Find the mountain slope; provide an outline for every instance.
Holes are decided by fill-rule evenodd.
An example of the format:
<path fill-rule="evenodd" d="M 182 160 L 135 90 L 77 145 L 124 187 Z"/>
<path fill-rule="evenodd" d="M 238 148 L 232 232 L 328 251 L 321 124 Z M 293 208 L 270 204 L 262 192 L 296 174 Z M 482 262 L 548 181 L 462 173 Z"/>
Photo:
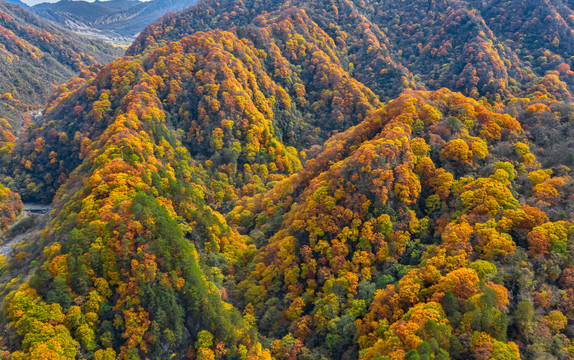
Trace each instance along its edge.
<path fill-rule="evenodd" d="M 27 123 L 16 142 L 2 149 L 0 180 L 27 201 L 53 203 L 50 224 L 39 234 L 17 245 L 19 252 L 7 258 L 0 294 L 5 296 L 0 336 L 12 358 L 165 359 L 471 359 L 570 358 L 574 339 L 573 196 L 571 136 L 574 107 L 570 100 L 568 59 L 556 57 L 556 69 L 543 74 L 528 64 L 530 49 L 518 53 L 512 42 L 498 38 L 476 9 L 484 3 L 449 1 L 379 2 L 345 1 L 203 2 L 182 13 L 169 15 L 148 27 L 130 49 L 129 54 L 98 70 L 89 68 L 53 92 L 41 117 Z M 424 90 L 445 85 L 452 89 Z"/>
<path fill-rule="evenodd" d="M 32 11 L 42 17 L 57 23 L 76 32 L 103 37 L 120 37 L 132 38 L 147 26 L 167 13 L 181 10 L 195 4 L 196 0 L 154 0 L 145 2 L 128 0 L 87 2 L 63 0 L 55 3 L 43 3 L 32 7 Z"/>
<path fill-rule="evenodd" d="M 2 61 L 0 65 L 0 93 L 7 94 L 0 102 L 0 108 L 3 116 L 14 124 L 18 121 L 22 114 L 22 108 L 36 107 L 45 101 L 55 86 L 66 81 L 78 72 L 89 66 L 104 63 L 109 61 L 120 53 L 119 49 L 98 41 L 85 39 L 57 27 L 22 8 L 4 1 L 0 1 L 0 57 Z"/>
<path fill-rule="evenodd" d="M 56 13 L 67 13 L 75 16 L 80 19 L 84 19 L 89 21 L 93 21 L 99 17 L 111 14 L 115 12 L 127 10 L 141 3 L 136 0 L 111 0 L 109 1 L 97 1 L 93 2 L 79 1 L 61 1 L 53 3 L 41 3 L 33 6 L 33 11 L 37 13 L 43 10 L 49 10 Z"/>
<path fill-rule="evenodd" d="M 360 122 L 372 108 L 380 105 L 376 95 L 350 76 L 341 66 L 334 44 L 320 28 L 312 24 L 303 12 L 293 11 L 276 20 L 268 29 L 255 29 L 249 36 L 254 42 L 242 43 L 234 33 L 219 31 L 200 33 L 158 49 L 142 59 L 143 72 L 163 79 L 158 94 L 171 126 L 182 131 L 182 142 L 196 158 L 211 161 L 205 165 L 217 181 L 231 186 L 238 191 L 217 191 L 218 202 L 257 192 L 299 168 L 298 151 L 323 143 L 330 135 Z M 22 135 L 28 140 L 17 145 L 14 160 L 13 176 L 21 194 L 28 201 L 48 201 L 74 167 L 78 165 L 78 155 L 84 137 L 97 138 L 106 125 L 107 116 L 116 112 L 128 89 L 139 82 L 143 73 L 134 71 L 135 63 L 128 59 L 115 62 L 99 74 L 95 80 L 71 94 L 55 95 L 69 100 L 49 107 L 44 116 L 44 124 Z M 273 26 L 280 26 L 288 34 L 300 37 L 305 50 L 297 53 L 273 33 Z M 46 139 L 45 151 L 39 152 L 31 144 L 39 138 Z M 63 146 L 55 132 L 64 132 L 74 146 Z M 79 131 L 82 136 L 71 137 Z"/>
<path fill-rule="evenodd" d="M 397 91 L 389 92 L 387 88 L 399 89 L 403 83 L 412 88 L 436 89 L 445 86 L 476 98 L 483 96 L 492 99 L 520 95 L 533 86 L 550 71 L 558 73 L 557 81 L 566 83 L 566 90 L 552 94 L 560 99 L 570 97 L 573 85 L 571 52 L 568 47 L 572 42 L 572 9 L 561 1 L 523 2 L 513 11 L 507 11 L 525 24 L 514 33 L 508 32 L 503 24 L 514 23 L 518 20 L 502 18 L 489 9 L 507 9 L 505 1 L 480 2 L 417 0 L 409 3 L 392 1 L 367 1 L 356 6 L 353 2 L 300 1 L 286 3 L 272 0 L 260 2 L 248 0 L 243 2 L 227 1 L 206 1 L 179 14 L 167 15 L 162 21 L 147 28 L 128 50 L 128 54 L 142 52 L 150 45 L 174 40 L 197 31 L 205 31 L 213 28 L 230 29 L 247 26 L 260 26 L 258 15 L 266 11 L 273 16 L 285 11 L 291 6 L 305 9 L 307 15 L 334 39 L 345 44 L 349 58 L 341 60 L 353 64 L 357 78 L 386 99 L 397 97 Z M 539 31 L 545 27 L 530 25 L 539 20 L 538 15 L 547 17 L 551 31 L 543 34 Z M 388 76 L 389 61 L 395 64 L 400 73 Z M 550 43 L 555 40 L 545 38 L 549 33 L 556 34 L 556 47 Z M 383 48 L 382 54 L 372 50 Z"/>
<path fill-rule="evenodd" d="M 108 15 L 117 11 L 127 9 L 138 4 L 138 2 L 126 1 L 121 2 L 117 1 L 110 4 L 116 4 L 121 8 L 119 9 L 113 6 L 108 6 L 107 2 L 103 2 L 69 1 L 61 1 L 54 3 L 43 3 L 36 5 L 32 8 L 33 12 L 42 17 L 52 21 L 61 23 L 65 22 L 65 18 L 58 18 L 61 16 L 68 16 L 76 20 L 88 22 L 93 21 L 102 16 Z"/>
<path fill-rule="evenodd" d="M 151 23 L 159 19 L 167 13 L 176 12 L 191 6 L 198 2 L 195 0 L 152 0 L 154 1 L 144 2 L 133 7 L 97 19 L 94 23 L 96 27 L 116 32 L 126 36 L 135 36 Z"/>
<path fill-rule="evenodd" d="M 18 346 L 20 335 L 33 341 L 23 340 L 21 350 L 14 352 L 13 357 L 58 356 L 71 359 L 75 356 L 125 358 L 143 357 L 164 358 L 172 354 L 198 353 L 204 356 L 225 355 L 233 359 L 244 355 L 265 357 L 249 323 L 242 320 L 240 313 L 222 300 L 222 295 L 213 281 L 206 278 L 205 272 L 210 270 L 199 256 L 194 244 L 202 251 L 209 247 L 219 264 L 228 264 L 230 269 L 241 260 L 248 247 L 245 240 L 226 225 L 221 216 L 206 204 L 207 185 L 202 180 L 207 178 L 201 165 L 195 163 L 178 139 L 179 134 L 167 127 L 166 114 L 161 111 L 162 102 L 155 93 L 161 85 L 161 78 L 145 72 L 140 61 L 116 60 L 95 78 L 88 76 L 70 96 L 56 97 L 54 101 L 69 104 L 79 100 L 95 103 L 92 113 L 84 125 L 96 125 L 90 139 L 77 132 L 69 138 L 49 123 L 45 139 L 37 140 L 34 152 L 39 156 L 58 145 L 60 155 L 50 152 L 52 159 L 47 166 L 63 167 L 65 161 L 79 157 L 60 150 L 79 151 L 73 144 L 80 139 L 82 153 L 80 162 L 75 162 L 71 174 L 55 199 L 54 222 L 38 241 L 51 243 L 52 250 L 41 255 L 37 260 L 42 263 L 33 276 L 6 300 L 7 317 L 13 325 L 4 338 L 13 340 L 8 347 Z M 59 119 L 59 126 L 81 129 L 84 119 L 76 117 L 76 124 Z M 97 84 L 104 89 L 113 83 L 114 91 L 93 97 Z M 107 111 L 108 98 L 113 102 L 114 113 Z M 131 260 L 136 253 L 140 257 L 141 267 Z M 29 244 L 25 254 L 34 254 L 34 247 Z M 98 237 L 99 250 L 90 250 Z M 65 266 L 55 276 L 52 270 Z M 65 90 L 75 89 L 71 81 Z M 63 105 L 55 105 L 54 111 L 59 111 Z M 47 311 L 45 316 L 35 311 Z M 52 338 L 51 330 L 59 335 Z"/>
<path fill-rule="evenodd" d="M 381 356 L 399 360 L 409 355 L 444 356 L 448 353 L 455 358 L 475 358 L 486 342 L 515 359 L 519 357 L 517 345 L 509 341 L 523 342 L 523 333 L 507 334 L 508 319 L 521 316 L 507 305 L 528 297 L 535 289 L 520 288 L 520 294 L 509 293 L 516 275 L 510 270 L 521 267 L 545 276 L 523 262 L 527 249 L 532 259 L 540 254 L 533 237 L 537 231 L 558 227 L 563 231 L 571 226 L 571 221 L 551 223 L 539 208 L 546 208 L 536 201 L 543 198 L 542 194 L 520 191 L 521 203 L 515 199 L 516 189 L 533 188 L 527 178 L 516 175 L 541 172 L 528 152 L 525 138 L 519 123 L 508 115 L 497 114 L 474 101 L 444 89 L 436 92 L 407 93 L 376 112 L 359 125 L 329 140 L 324 152 L 311 161 L 303 171 L 277 185 L 267 194 L 249 200 L 229 214 L 230 223 L 253 224 L 244 232 L 270 240 L 260 250 L 252 275 L 237 286 L 243 304 L 254 307 L 260 331 L 271 337 L 279 337 L 286 328 L 307 347 L 318 344 L 335 358 L 354 356 L 359 350 L 365 360 Z M 570 177 L 547 178 L 543 181 L 560 189 Z M 557 205 L 565 200 L 565 194 L 545 200 Z M 522 150 L 503 154 L 501 144 Z M 421 345 L 433 338 L 439 343 L 429 347 Z M 566 241 L 564 233 L 554 241 Z M 252 289 L 262 289 L 255 298 Z M 266 307 L 275 298 L 273 308 Z"/>
<path fill-rule="evenodd" d="M 36 307 L 48 307 L 60 302 L 67 317 L 65 328 L 57 317 L 50 320 L 62 335 L 54 341 L 63 347 L 52 351 L 67 358 L 74 357 L 78 345 L 85 356 L 117 356 L 121 358 L 136 357 L 138 353 L 162 359 L 174 352 L 184 354 L 201 336 L 215 337 L 214 347 L 233 356 L 241 343 L 253 351 L 253 338 L 246 329 L 239 314 L 221 300 L 218 288 L 206 280 L 198 264 L 199 258 L 195 249 L 183 236 L 191 230 L 179 223 L 175 216 L 176 209 L 190 223 L 200 221 L 215 224 L 216 218 L 203 203 L 201 185 L 181 182 L 181 176 L 193 170 L 181 151 L 176 152 L 178 145 L 161 122 L 154 122 L 154 110 L 159 104 L 155 98 L 132 102 L 91 147 L 91 151 L 60 193 L 61 197 L 51 230 L 43 235 L 45 241 L 53 242 L 59 239 L 45 259 L 44 264 L 29 281 L 30 288 L 22 286 L 9 301 L 8 316 L 19 334 L 34 334 L 42 330 L 19 326 L 33 320 L 44 321 L 25 308 L 30 301 L 36 302 Z M 40 340 L 26 346 L 16 354 L 33 356 L 45 344 Z M 221 228 L 222 239 L 235 239 L 229 229 Z M 135 97 L 149 90 L 143 85 L 128 95 Z M 211 352 L 212 342 L 197 348 L 198 352 Z M 101 243 L 98 250 L 90 250 L 94 240 Z M 202 231 L 199 223 L 188 236 Z M 65 267 L 54 276 L 53 268 Z M 92 308 L 97 312 L 84 319 Z M 138 264 L 131 259 L 134 255 L 139 258 Z M 83 190 L 78 192 L 71 190 L 78 186 Z M 124 124 L 127 118 L 130 122 L 127 128 Z M 52 290 L 56 283 L 60 290 Z M 117 324 L 119 315 L 123 325 Z"/>
<path fill-rule="evenodd" d="M 54 3 L 42 3 L 32 7 L 31 11 L 42 17 L 80 34 L 91 37 L 116 40 L 124 40 L 122 36 L 114 32 L 93 28 L 92 24 L 101 18 L 126 11 L 142 2 L 129 0 L 103 1 L 90 2 L 82 1 L 61 1 Z"/>
<path fill-rule="evenodd" d="M 267 356 L 256 343 L 252 323 L 247 313 L 244 324 L 218 296 L 231 301 L 233 281 L 223 283 L 225 277 L 240 277 L 257 248 L 228 225 L 216 210 L 227 207 L 236 198 L 264 191 L 301 168 L 298 151 L 283 144 L 281 140 L 314 144 L 329 136 L 330 132 L 356 124 L 378 101 L 375 95 L 341 69 L 330 43 L 318 27 L 308 33 L 304 13 L 295 12 L 276 21 L 288 31 L 300 32 L 309 39 L 307 55 L 303 59 L 288 51 L 284 54 L 271 42 L 267 44 L 270 56 L 228 32 L 199 33 L 154 51 L 149 57 L 120 59 L 103 68 L 94 78 L 90 74 L 59 89 L 50 100 L 40 126 L 26 128 L 10 156 L 13 178 L 4 180 L 21 189 L 27 200 L 45 200 L 58 187 L 53 224 L 38 243 L 58 241 L 51 253 L 37 260 L 43 264 L 32 279 L 8 300 L 7 317 L 16 325 L 9 348 L 19 345 L 19 334 L 36 334 L 36 329 L 17 326 L 37 318 L 22 306 L 32 301 L 43 307 L 59 303 L 63 314 L 90 312 L 92 296 L 100 296 L 103 311 L 90 322 L 58 322 L 56 317 L 48 323 L 60 328 L 62 336 L 53 341 L 75 345 L 61 348 L 63 356 L 73 356 L 76 343 L 87 357 L 112 352 L 122 358 L 139 355 L 162 358 L 167 352 L 214 352 L 235 358 L 241 354 Z M 103 255 L 96 261 L 86 255 L 96 235 L 106 238 L 101 254 L 118 254 L 116 260 Z M 134 250 L 157 274 L 139 279 L 132 275 L 146 270 L 132 268 Z M 25 345 L 19 355 L 30 356 L 44 346 L 42 340 Z M 315 66 L 296 72 L 289 71 L 289 59 Z M 67 271 L 55 275 L 49 270 L 65 259 L 71 261 Z M 196 345 L 207 332 L 213 337 L 206 349 Z M 123 297 L 109 296 L 123 290 L 126 283 L 130 289 Z M 271 29 L 252 35 L 272 37 Z M 333 114 L 339 119 L 332 124 L 325 120 Z M 104 266 L 94 273 L 84 271 L 98 266 Z M 307 114 L 303 122 L 299 115 L 304 108 Z M 70 303 L 79 296 L 87 302 Z M 172 299 L 161 306 L 159 298 Z M 209 295 L 209 302 L 196 302 Z M 171 279 L 162 286 L 162 276 Z M 192 263 L 197 257 L 201 270 Z M 198 257 L 189 242 L 201 253 Z"/>
<path fill-rule="evenodd" d="M 19 0 L 6 0 L 9 2 L 20 6 L 26 9 L 30 8 L 29 7 L 28 5 L 24 3 Z"/>

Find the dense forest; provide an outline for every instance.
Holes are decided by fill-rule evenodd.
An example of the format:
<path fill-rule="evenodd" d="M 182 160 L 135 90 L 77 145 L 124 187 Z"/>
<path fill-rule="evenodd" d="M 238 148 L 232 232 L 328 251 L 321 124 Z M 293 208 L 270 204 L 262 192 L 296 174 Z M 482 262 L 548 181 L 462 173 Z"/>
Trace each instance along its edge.
<path fill-rule="evenodd" d="M 148 26 L 123 56 L 102 67 L 79 67 L 80 74 L 56 88 L 47 100 L 41 117 L 25 120 L 17 139 L 8 121 L 0 122 L 0 225 L 10 240 L 10 223 L 21 217 L 22 201 L 52 205 L 49 222 L 0 260 L 0 293 L 4 299 L 0 316 L 1 359 L 263 359 L 268 360 L 387 359 L 571 359 L 574 355 L 574 185 L 574 105 L 571 94 L 574 89 L 574 3 L 561 1 L 443 0 L 407 1 L 325 0 L 201 1 L 195 6 Z"/>
<path fill-rule="evenodd" d="M 38 17 L 20 6 L 0 0 L 0 118 L 6 118 L 13 125 L 18 126 L 21 119 L 27 111 L 41 107 L 52 92 L 54 88 L 72 77 L 78 72 L 90 66 L 100 65 L 109 62 L 123 53 L 120 49 L 100 41 L 83 38 L 75 34 Z"/>

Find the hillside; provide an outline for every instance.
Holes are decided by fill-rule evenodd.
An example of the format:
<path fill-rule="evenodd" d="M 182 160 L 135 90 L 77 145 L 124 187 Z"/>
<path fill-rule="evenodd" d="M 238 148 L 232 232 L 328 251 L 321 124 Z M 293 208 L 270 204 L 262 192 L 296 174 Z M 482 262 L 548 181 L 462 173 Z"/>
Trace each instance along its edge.
<path fill-rule="evenodd" d="M 150 24 L 159 19 L 167 13 L 176 12 L 191 6 L 198 2 L 195 0 L 152 0 L 154 1 L 144 2 L 123 11 L 120 11 L 98 19 L 94 23 L 97 28 L 113 31 L 126 36 L 134 37 L 146 27 Z"/>
<path fill-rule="evenodd" d="M 57 14 L 60 13 L 65 13 L 76 16 L 79 19 L 84 19 L 88 21 L 94 21 L 99 17 L 109 15 L 115 12 L 127 10 L 141 3 L 140 1 L 134 0 L 111 0 L 109 1 L 96 1 L 92 2 L 80 1 L 61 1 L 53 3 L 45 2 L 33 6 L 33 11 L 38 14 L 40 12 L 44 10 Z M 57 19 L 49 19 L 56 22 L 57 22 Z M 48 15 L 41 17 L 47 17 Z"/>
<path fill-rule="evenodd" d="M 251 275 L 237 285 L 238 304 L 254 309 L 261 333 L 270 337 L 281 337 L 287 330 L 313 353 L 329 353 L 334 358 L 347 357 L 404 359 L 421 357 L 466 359 L 503 358 L 513 359 L 546 356 L 567 358 L 570 333 L 565 330 L 573 315 L 562 306 L 569 301 L 561 277 L 569 273 L 570 246 L 572 181 L 566 168 L 555 174 L 537 164 L 518 121 L 508 115 L 496 114 L 481 104 L 445 89 L 435 92 L 408 93 L 393 101 L 352 129 L 328 140 L 322 153 L 310 162 L 302 172 L 276 185 L 270 192 L 247 200 L 228 215 L 228 220 L 253 238 L 264 239 Z M 560 331 L 550 321 L 561 318 Z M 541 298 L 555 298 L 552 306 Z"/>
<path fill-rule="evenodd" d="M 155 0 L 149 1 L 125 0 L 97 1 L 93 2 L 62 0 L 55 3 L 44 3 L 33 6 L 31 10 L 40 16 L 78 33 L 98 38 L 129 42 L 148 25 L 157 20 L 167 13 L 181 10 L 195 4 L 197 0 Z"/>
<path fill-rule="evenodd" d="M 54 91 L 40 117 L 25 122 L 17 140 L 6 123 L 0 159 L 0 181 L 25 202 L 51 204 L 50 222 L 15 246 L 0 274 L 2 356 L 12 359 L 299 359 L 312 360 L 341 359 L 570 359 L 574 353 L 574 206 L 572 127 L 574 119 L 570 41 L 571 3 L 550 0 L 542 2 L 466 1 L 218 1 L 204 0 L 185 11 L 168 15 L 145 29 L 124 56 L 99 69 L 90 66 Z M 10 210 L 19 208 L 14 194 Z"/>
<path fill-rule="evenodd" d="M 121 53 L 120 50 L 102 42 L 82 38 L 68 31 L 62 29 L 20 7 L 0 0 L 0 94 L 4 94 L 0 100 L 0 116 L 7 119 L 14 125 L 18 125 L 24 111 L 36 108 L 43 104 L 56 86 L 66 81 L 82 70 L 90 66 L 109 62 Z"/>
<path fill-rule="evenodd" d="M 28 5 L 19 0 L 9 0 L 8 2 L 18 5 L 24 8 L 28 9 L 29 7 Z"/>
<path fill-rule="evenodd" d="M 59 18 L 59 16 L 73 16 L 76 20 L 85 21 L 93 21 L 102 16 L 108 15 L 116 11 L 127 9 L 137 4 L 139 2 L 123 1 L 121 2 L 117 1 L 111 2 L 109 7 L 106 1 L 105 2 L 67 1 L 62 1 L 54 3 L 43 3 L 36 5 L 31 10 L 38 15 L 54 22 L 61 22 L 65 24 L 66 18 Z M 115 9 L 114 5 L 120 5 L 121 9 Z"/>
<path fill-rule="evenodd" d="M 354 76 L 386 100 L 396 97 L 404 87 L 434 90 L 445 86 L 476 98 L 500 99 L 527 93 L 548 77 L 554 89 L 552 96 L 562 99 L 571 97 L 574 80 L 572 70 L 574 12 L 569 5 L 557 0 L 538 2 L 476 1 L 416 0 L 408 3 L 392 1 L 334 2 L 299 0 L 288 2 L 274 1 L 220 1 L 210 0 L 180 13 L 166 16 L 162 21 L 147 28 L 128 50 L 128 54 L 141 53 L 149 46 L 177 39 L 197 31 L 207 31 L 215 28 L 236 31 L 263 26 L 260 14 L 265 13 L 267 19 L 280 16 L 291 8 L 302 8 L 311 21 L 332 37 L 342 52 L 337 56 L 347 65 L 353 64 Z"/>
<path fill-rule="evenodd" d="M 63 27 L 83 35 L 95 38 L 110 39 L 114 41 L 123 42 L 130 41 L 114 31 L 106 31 L 93 27 L 92 24 L 102 18 L 131 9 L 141 3 L 140 1 L 123 0 L 101 1 L 90 2 L 84 1 L 67 1 L 65 0 L 54 3 L 42 3 L 32 7 L 30 10 L 39 16 L 56 23 Z"/>

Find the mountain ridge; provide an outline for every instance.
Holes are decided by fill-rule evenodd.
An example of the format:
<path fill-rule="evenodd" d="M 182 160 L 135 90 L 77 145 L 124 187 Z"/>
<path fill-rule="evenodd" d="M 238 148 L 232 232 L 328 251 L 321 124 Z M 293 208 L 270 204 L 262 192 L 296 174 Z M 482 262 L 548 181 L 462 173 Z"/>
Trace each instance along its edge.
<path fill-rule="evenodd" d="M 146 2 L 134 0 L 114 1 L 110 2 L 106 1 L 87 2 L 83 1 L 69 1 L 64 0 L 54 3 L 42 3 L 34 6 L 30 9 L 38 15 L 75 31 L 105 38 L 120 39 L 127 41 L 135 36 L 149 24 L 167 13 L 181 10 L 194 4 L 195 0 L 155 0 Z"/>
<path fill-rule="evenodd" d="M 125 55 L 100 69 L 91 67 L 55 90 L 38 120 L 26 123 L 17 141 L 6 126 L 6 145 L 0 152 L 0 181 L 26 201 L 54 203 L 48 226 L 18 245 L 0 270 L 0 293 L 5 296 L 0 332 L 6 353 L 17 359 L 45 357 L 104 359 L 186 358 L 197 359 L 361 359 L 370 360 L 570 358 L 573 352 L 574 240 L 572 121 L 574 117 L 569 50 L 568 5 L 555 12 L 557 1 L 515 3 L 512 13 L 481 15 L 484 6 L 513 5 L 503 1 L 417 1 L 409 2 L 313 0 L 204 1 L 184 11 L 166 16 L 146 28 Z M 549 48 L 530 49 L 520 35 L 512 39 L 496 22 L 511 22 Z M 546 34 L 536 28 L 538 21 L 559 26 Z M 536 15 L 550 13 L 554 18 L 541 20 Z"/>
<path fill-rule="evenodd" d="M 384 45 L 383 59 L 387 56 L 403 74 L 395 76 L 396 82 L 403 81 L 400 76 L 405 76 L 411 87 L 437 89 L 441 87 L 448 87 L 474 97 L 486 96 L 493 99 L 497 96 L 523 95 L 529 87 L 517 88 L 516 84 L 533 83 L 532 79 L 541 78 L 549 71 L 558 71 L 560 79 L 567 83 L 566 97 L 571 96 L 572 76 L 569 69 L 573 66 L 571 57 L 563 58 L 558 53 L 553 65 L 540 63 L 527 64 L 524 57 L 518 56 L 510 46 L 511 42 L 504 40 L 503 29 L 497 27 L 498 34 L 491 32 L 479 13 L 487 7 L 504 9 L 503 0 L 490 2 L 488 6 L 480 2 L 440 1 L 427 2 L 420 0 L 403 10 L 411 14 L 403 18 L 410 21 L 421 20 L 434 24 L 432 17 L 443 16 L 439 20 L 445 24 L 436 28 L 442 29 L 441 36 L 475 36 L 471 43 L 469 39 L 457 40 L 464 45 L 452 44 L 451 40 L 438 37 L 439 43 L 433 44 L 432 39 L 421 32 L 416 35 L 427 43 L 415 43 L 413 34 L 395 37 L 396 32 L 383 33 L 376 25 L 377 20 L 401 30 L 412 31 L 408 21 L 395 23 L 388 22 L 402 5 L 383 1 L 368 1 L 361 7 L 342 2 L 334 6 L 338 10 L 326 13 L 318 2 L 301 1 L 301 6 L 316 23 L 325 28 L 343 18 L 346 24 L 360 14 L 363 24 L 370 24 L 369 36 L 373 36 L 373 40 Z M 231 1 L 206 1 L 179 14 L 167 15 L 163 20 L 145 29 L 128 50 L 128 54 L 145 51 L 146 42 L 171 41 L 171 37 L 177 38 L 193 32 L 209 30 L 213 25 L 226 29 L 236 26 L 255 25 L 256 11 L 263 10 L 278 14 L 285 10 L 285 6 L 274 1 L 259 3 L 248 1 L 237 4 Z M 568 19 L 558 22 L 563 45 L 558 45 L 561 54 L 572 42 L 571 21 L 572 9 L 562 5 L 561 10 Z M 541 4 L 531 2 L 511 14 L 529 13 L 531 7 L 538 11 L 551 11 L 558 16 L 554 8 L 554 1 Z M 362 76 L 372 71 L 381 65 L 375 64 L 369 68 L 356 70 Z M 464 21 L 470 30 L 459 33 L 454 30 L 461 25 L 458 21 Z M 398 96 L 398 92 L 384 95 L 385 87 L 378 86 L 382 95 L 390 98 Z M 377 88 L 372 79 L 361 78 L 360 80 Z M 437 11 L 426 14 L 430 3 Z M 342 28 L 349 35 L 355 30 Z M 557 66 L 563 63 L 569 67 L 562 69 Z M 448 76 L 453 73 L 457 74 L 455 80 Z M 424 68 L 427 75 L 417 73 Z M 554 48 L 545 49 L 551 55 Z M 476 58 L 479 53 L 488 57 Z M 218 13 L 213 11 L 217 2 Z M 438 71 L 430 69 L 441 69 L 445 76 Z M 449 7 L 452 2 L 457 7 Z M 536 62 L 545 60 L 544 56 Z M 379 79 L 388 79 L 381 75 Z M 289 5 L 297 6 L 298 2 Z M 528 28 L 534 31 L 538 28 Z M 533 71 L 538 66 L 540 70 Z"/>
<path fill-rule="evenodd" d="M 38 106 L 47 99 L 53 88 L 87 67 L 107 62 L 121 53 L 119 49 L 99 41 L 80 38 L 78 35 L 69 32 L 38 17 L 22 7 L 1 1 L 0 6 L 0 31 L 2 32 L 0 54 L 2 61 L 0 72 L 2 80 L 0 84 L 0 93 L 6 94 L 0 105 L 4 114 L 2 117 L 7 118 L 16 129 L 18 127 L 23 113 Z"/>

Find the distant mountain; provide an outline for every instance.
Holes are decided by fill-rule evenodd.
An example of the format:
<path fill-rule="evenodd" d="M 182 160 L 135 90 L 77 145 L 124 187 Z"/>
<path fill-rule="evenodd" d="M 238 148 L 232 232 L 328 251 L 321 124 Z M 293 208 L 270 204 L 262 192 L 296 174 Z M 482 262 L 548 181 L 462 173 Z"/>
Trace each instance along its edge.
<path fill-rule="evenodd" d="M 21 1 L 17 0 L 6 0 L 7 2 L 15 4 L 27 9 L 29 8 L 29 6 Z"/>
<path fill-rule="evenodd" d="M 123 35 L 130 36 L 135 36 L 147 26 L 160 18 L 167 13 L 176 12 L 184 9 L 197 3 L 197 0 L 155 0 L 153 1 L 140 3 L 126 11 L 121 11 L 111 15 L 101 18 L 96 21 L 96 26 L 103 29 L 115 31 Z"/>
<path fill-rule="evenodd" d="M 198 0 L 156 0 L 145 2 L 133 0 L 94 1 L 96 2 L 62 0 L 56 3 L 44 3 L 36 5 L 32 9 L 36 14 L 74 31 L 91 36 L 118 39 L 125 37 L 131 38 L 135 36 L 147 26 L 167 13 L 179 11 L 196 3 Z"/>
<path fill-rule="evenodd" d="M 61 23 L 68 19 L 75 19 L 79 21 L 87 23 L 95 21 L 99 18 L 107 16 L 117 12 L 125 11 L 141 3 L 140 1 L 134 0 L 128 0 L 98 1 L 94 2 L 62 0 L 56 3 L 41 3 L 33 7 L 33 12 L 45 18 L 55 22 Z"/>
<path fill-rule="evenodd" d="M 21 7 L 4 1 L 0 1 L 0 93 L 3 97 L 0 101 L 0 118 L 5 118 L 13 123 L 26 111 L 43 103 L 53 90 L 54 86 L 58 85 L 66 81 L 77 73 L 93 65 L 107 63 L 122 53 L 120 49 L 96 40 L 85 39 L 71 32 L 58 27 Z"/>

